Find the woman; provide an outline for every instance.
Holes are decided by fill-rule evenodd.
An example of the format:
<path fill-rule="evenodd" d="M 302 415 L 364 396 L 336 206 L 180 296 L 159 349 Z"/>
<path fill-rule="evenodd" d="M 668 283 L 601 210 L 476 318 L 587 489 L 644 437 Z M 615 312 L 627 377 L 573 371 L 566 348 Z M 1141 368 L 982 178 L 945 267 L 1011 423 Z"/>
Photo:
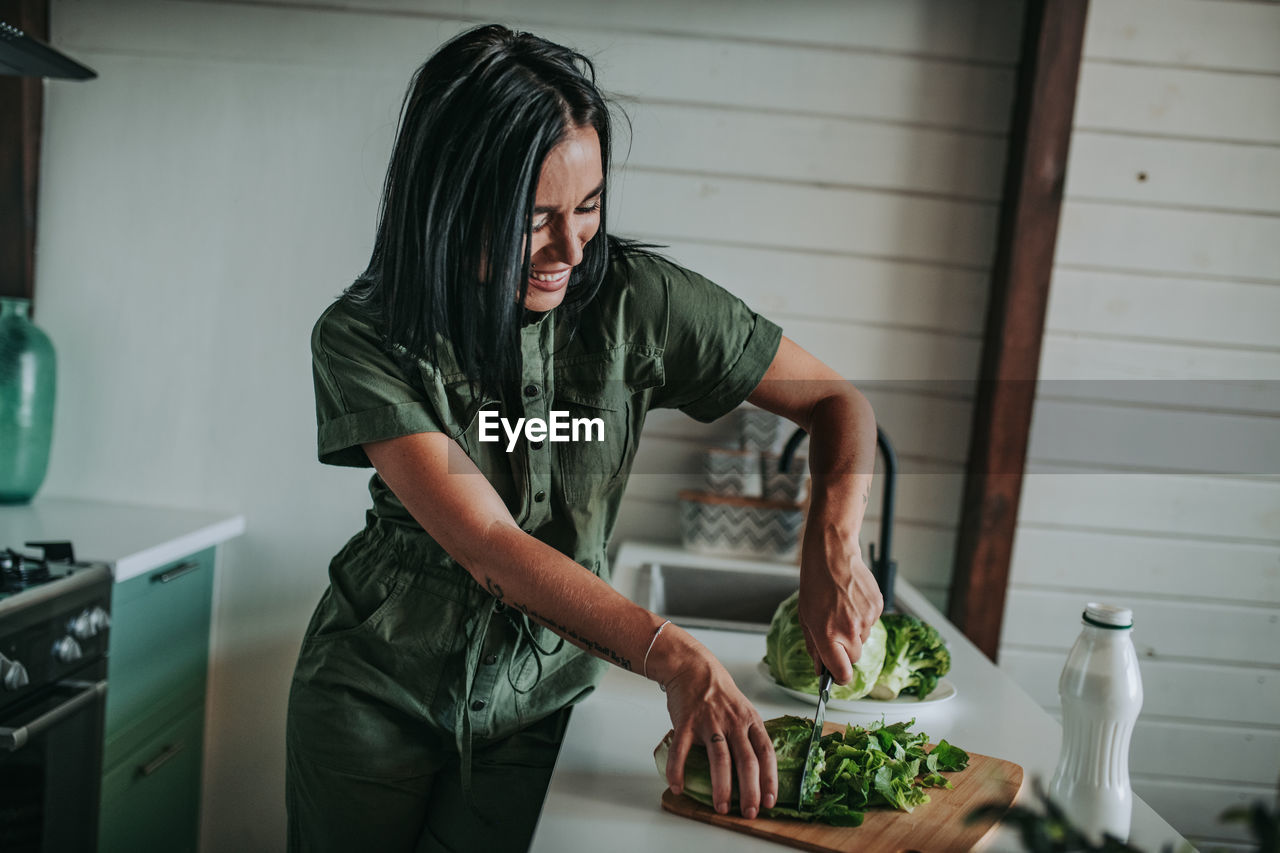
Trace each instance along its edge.
<path fill-rule="evenodd" d="M 662 686 L 676 737 L 667 774 L 673 792 L 681 789 L 684 757 L 695 742 L 710 751 L 716 809 L 727 812 L 735 779 L 741 813 L 750 819 L 777 797 L 775 758 L 758 714 L 715 658 L 688 633 L 625 599 L 608 585 L 605 552 L 646 411 L 667 406 L 710 421 L 747 399 L 809 429 L 813 487 L 801 571 L 801 613 L 811 653 L 845 684 L 882 602 L 857 547 L 875 443 L 873 414 L 859 392 L 718 286 L 636 246 L 606 235 L 610 137 L 609 111 L 585 57 L 536 37 L 489 25 L 454 38 L 419 69 L 407 96 L 387 177 L 374 251 L 367 272 L 317 321 L 313 345 L 321 462 L 376 468 L 367 524 L 331 562 L 331 582 L 308 627 L 292 684 L 288 724 L 288 799 L 291 848 L 310 850 L 518 850 L 527 848 L 572 703 L 589 694 L 607 662 L 638 673 Z M 602 440 L 555 441 L 537 431 L 492 437 L 492 418 L 551 420 L 555 412 L 600 422 Z"/>

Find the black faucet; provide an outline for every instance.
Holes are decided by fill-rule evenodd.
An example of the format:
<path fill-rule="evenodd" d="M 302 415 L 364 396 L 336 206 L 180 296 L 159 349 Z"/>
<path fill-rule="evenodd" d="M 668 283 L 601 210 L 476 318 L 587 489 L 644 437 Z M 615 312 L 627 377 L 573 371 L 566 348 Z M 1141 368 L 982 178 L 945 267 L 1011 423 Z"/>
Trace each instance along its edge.
<path fill-rule="evenodd" d="M 883 429 L 877 426 L 877 445 L 884 462 L 884 481 L 878 555 L 875 542 L 870 544 L 871 570 L 882 594 L 884 612 L 892 612 L 894 603 L 893 589 L 896 572 L 896 562 L 890 558 L 897 464 L 896 455 Z M 807 433 L 802 429 L 797 429 L 786 442 L 779 461 L 779 470 L 784 472 L 788 470 L 796 452 Z"/>

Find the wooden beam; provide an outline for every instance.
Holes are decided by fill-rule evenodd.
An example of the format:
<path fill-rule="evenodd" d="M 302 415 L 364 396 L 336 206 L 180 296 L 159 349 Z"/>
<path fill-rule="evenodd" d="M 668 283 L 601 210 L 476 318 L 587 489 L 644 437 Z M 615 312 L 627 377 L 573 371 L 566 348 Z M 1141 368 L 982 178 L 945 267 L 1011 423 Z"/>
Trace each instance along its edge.
<path fill-rule="evenodd" d="M 993 662 L 997 656 L 1032 413 L 1084 37 L 1088 0 L 1027 0 L 1019 70 L 979 384 L 974 413 L 948 616 Z"/>
<path fill-rule="evenodd" d="M 0 75 L 0 116 L 6 117 L 0 123 L 0 296 L 34 298 L 35 244 L 40 144 L 43 109 L 43 79 Z M 44 41 L 49 41 L 49 21 L 48 0 L 3 0 L 0 4 L 0 19 Z"/>

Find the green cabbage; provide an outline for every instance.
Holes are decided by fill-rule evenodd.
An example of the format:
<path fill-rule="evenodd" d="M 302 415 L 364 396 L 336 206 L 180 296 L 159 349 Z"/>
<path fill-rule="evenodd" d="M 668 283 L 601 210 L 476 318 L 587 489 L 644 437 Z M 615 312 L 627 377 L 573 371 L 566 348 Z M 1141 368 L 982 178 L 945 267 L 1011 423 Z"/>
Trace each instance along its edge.
<path fill-rule="evenodd" d="M 934 627 L 913 616 L 899 613 L 889 613 L 880 617 L 887 630 L 886 654 L 882 669 L 874 686 L 869 693 L 870 698 L 888 700 L 896 698 L 899 694 L 925 697 L 935 689 L 938 679 L 950 671 L 951 659 L 943 639 Z"/>
<path fill-rule="evenodd" d="M 878 722 L 867 728 L 852 725 L 821 738 L 809 773 L 818 776 L 815 803 L 805 811 L 798 808 L 801 779 L 813 728 L 813 720 L 795 716 L 784 716 L 765 721 L 765 728 L 775 748 L 779 787 L 776 807 L 760 809 L 760 816 L 794 818 L 844 826 L 860 826 L 867 808 L 887 807 L 908 811 L 929 800 L 926 787 L 953 788 L 952 783 L 939 772 L 964 770 L 968 762 L 968 754 L 942 740 L 932 751 L 926 752 L 927 735 L 909 731 L 915 720 L 887 725 Z M 692 746 L 684 766 L 684 794 L 709 806 L 713 805 L 709 760 L 703 745 Z M 664 779 L 673 732 L 668 734 L 654 751 L 655 765 Z M 737 777 L 732 780 L 731 801 L 738 802 Z"/>
<path fill-rule="evenodd" d="M 830 698 L 845 700 L 864 698 L 890 700 L 902 695 L 928 696 L 936 687 L 938 680 L 950 671 L 951 659 L 943 638 L 933 626 L 913 616 L 890 612 L 878 619 L 863 647 L 862 656 L 856 664 L 854 679 L 847 685 L 833 685 Z M 782 602 L 776 610 L 767 633 L 765 661 L 774 680 L 789 688 L 817 695 L 818 679 L 799 624 L 797 591 Z"/>
<path fill-rule="evenodd" d="M 814 670 L 814 662 L 807 650 L 799 623 L 798 590 L 780 604 L 774 614 L 766 639 L 766 654 L 764 659 L 772 675 L 777 682 L 787 687 L 816 695 L 818 691 L 818 678 Z M 858 699 L 867 695 L 875 685 L 884 663 L 887 643 L 887 631 L 881 621 L 877 620 L 862 648 L 862 655 L 854 666 L 854 676 L 848 685 L 833 685 L 830 694 L 831 698 L 842 700 Z"/>

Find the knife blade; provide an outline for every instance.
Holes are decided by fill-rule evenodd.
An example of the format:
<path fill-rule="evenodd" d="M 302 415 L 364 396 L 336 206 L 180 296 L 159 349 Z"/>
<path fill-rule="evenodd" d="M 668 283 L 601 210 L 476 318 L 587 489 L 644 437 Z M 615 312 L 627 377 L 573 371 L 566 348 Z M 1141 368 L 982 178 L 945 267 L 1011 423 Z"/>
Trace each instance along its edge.
<path fill-rule="evenodd" d="M 804 810 L 813 805 L 817 791 L 817 774 L 810 780 L 810 772 L 818 750 L 818 746 L 823 734 L 826 707 L 833 680 L 831 672 L 824 665 L 819 681 L 819 693 L 813 728 L 802 772 L 799 805 L 800 810 Z"/>

